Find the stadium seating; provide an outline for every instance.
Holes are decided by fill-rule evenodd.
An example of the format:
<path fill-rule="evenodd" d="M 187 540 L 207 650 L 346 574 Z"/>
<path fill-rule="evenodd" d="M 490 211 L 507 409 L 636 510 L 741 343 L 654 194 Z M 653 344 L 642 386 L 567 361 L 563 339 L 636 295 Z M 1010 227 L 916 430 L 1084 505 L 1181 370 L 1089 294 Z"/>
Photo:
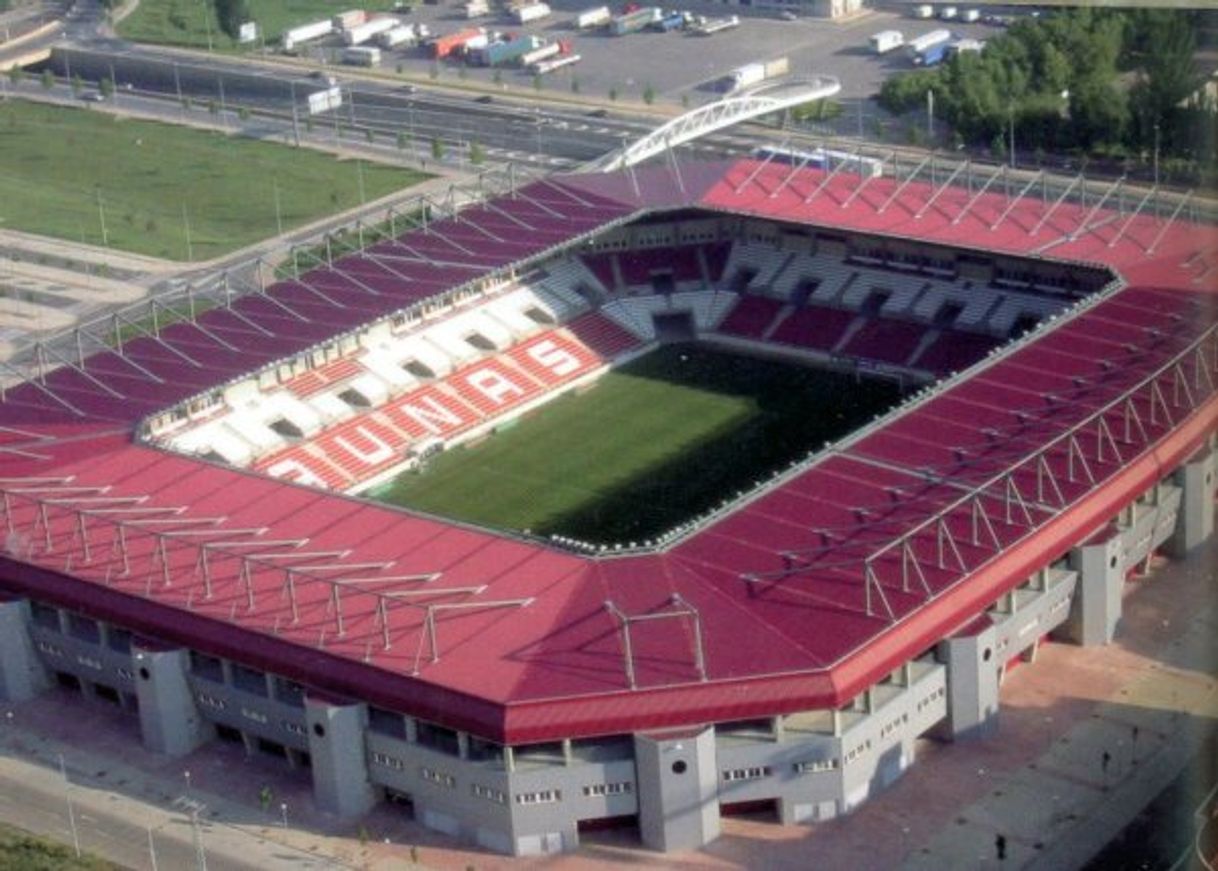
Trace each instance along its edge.
<path fill-rule="evenodd" d="M 668 307 L 668 300 L 663 295 L 651 295 L 647 296 L 618 298 L 603 305 L 600 311 L 644 341 L 650 341 L 656 338 L 654 322 L 652 317 L 654 313 L 667 311 Z"/>
<path fill-rule="evenodd" d="M 761 339 L 784 306 L 777 300 L 745 294 L 740 297 L 737 303 L 720 323 L 719 329 L 722 333 L 750 339 Z"/>
<path fill-rule="evenodd" d="M 779 325 L 773 334 L 772 340 L 778 343 L 827 352 L 832 352 L 857 317 L 853 312 L 820 307 L 808 307 L 794 312 Z"/>
<path fill-rule="evenodd" d="M 286 383 L 286 388 L 299 397 L 304 398 L 321 391 L 329 386 L 353 377 L 365 371 L 357 360 L 350 358 L 344 358 L 321 367 L 306 372 Z"/>
<path fill-rule="evenodd" d="M 918 347 L 926 333 L 926 326 L 915 323 L 884 319 L 869 319 L 860 328 L 853 332 L 839 350 L 840 354 L 900 366 L 904 366 Z"/>
<path fill-rule="evenodd" d="M 992 336 L 965 332 L 945 330 L 911 363 L 915 368 L 924 369 L 940 376 L 948 375 L 953 372 L 962 371 L 981 359 L 994 347 L 1002 341 Z"/>
<path fill-rule="evenodd" d="M 567 330 L 590 349 L 601 357 L 610 360 L 639 347 L 642 343 L 638 337 L 599 312 L 589 312 L 567 325 Z"/>
<path fill-rule="evenodd" d="M 792 259 L 792 255 L 771 245 L 738 242 L 733 247 L 724 269 L 724 278 L 731 286 L 736 286 L 739 276 L 745 271 L 751 272 L 752 276 L 747 285 L 749 290 L 772 293 L 771 285 L 777 273 Z"/>

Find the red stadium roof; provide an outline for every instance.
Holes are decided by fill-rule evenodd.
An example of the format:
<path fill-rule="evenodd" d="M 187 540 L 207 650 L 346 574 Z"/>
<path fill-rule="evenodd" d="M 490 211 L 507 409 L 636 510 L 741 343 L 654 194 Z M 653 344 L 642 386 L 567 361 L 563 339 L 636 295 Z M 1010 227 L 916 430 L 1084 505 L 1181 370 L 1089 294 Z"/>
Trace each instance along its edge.
<path fill-rule="evenodd" d="M 530 186 L 345 261 L 161 331 L 7 391 L 0 408 L 0 482 L 8 528 L 3 586 L 133 626 L 147 635 L 246 661 L 323 689 L 514 743 L 745 718 L 840 704 L 970 620 L 1004 592 L 1108 522 L 1119 507 L 1190 454 L 1215 425 L 1218 353 L 1212 281 L 1203 283 L 1216 242 L 1212 227 L 1084 208 L 875 178 L 860 189 L 855 177 L 741 161 L 557 178 Z M 137 419 L 333 335 L 503 265 L 528 259 L 649 208 L 698 207 L 942 244 L 1108 266 L 1130 285 L 1061 319 L 1057 324 L 758 491 L 661 553 L 594 558 L 161 452 L 131 438 Z M 656 616 L 629 625 L 633 658 L 623 656 L 622 617 Z M 414 266 L 377 259 L 377 250 L 415 257 Z"/>

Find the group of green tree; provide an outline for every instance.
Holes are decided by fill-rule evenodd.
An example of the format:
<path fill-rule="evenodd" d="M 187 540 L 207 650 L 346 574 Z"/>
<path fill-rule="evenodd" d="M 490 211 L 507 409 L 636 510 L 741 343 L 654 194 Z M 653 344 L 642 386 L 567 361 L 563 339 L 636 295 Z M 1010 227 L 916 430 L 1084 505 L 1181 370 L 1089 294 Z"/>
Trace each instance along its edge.
<path fill-rule="evenodd" d="M 213 0 L 220 29 L 231 38 L 238 39 L 241 25 L 250 20 L 249 0 Z"/>
<path fill-rule="evenodd" d="M 1196 68 L 1195 12 L 1167 9 L 1111 9 L 1086 7 L 1062 11 L 1047 18 L 1024 18 L 988 42 L 983 52 L 961 52 L 939 67 L 891 77 L 882 87 L 880 104 L 900 114 L 927 105 L 927 91 L 933 91 L 935 115 L 948 123 L 959 141 L 1005 153 L 1005 135 L 1013 123 L 1019 139 L 1037 149 L 1120 155 L 1144 159 L 1158 144 L 1163 155 L 1212 165 L 1214 150 L 1214 113 L 1190 101 L 1204 81 Z"/>

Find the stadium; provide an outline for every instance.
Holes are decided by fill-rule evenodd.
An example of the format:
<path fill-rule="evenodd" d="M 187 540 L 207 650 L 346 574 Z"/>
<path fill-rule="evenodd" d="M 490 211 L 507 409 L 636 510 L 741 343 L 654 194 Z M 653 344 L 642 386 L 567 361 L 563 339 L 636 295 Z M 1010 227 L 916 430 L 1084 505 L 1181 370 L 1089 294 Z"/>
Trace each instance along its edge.
<path fill-rule="evenodd" d="M 529 855 L 576 848 L 585 829 L 619 824 L 659 851 L 712 842 L 726 812 L 763 809 L 785 824 L 844 815 L 913 765 L 919 739 L 986 735 L 997 725 L 1002 674 L 1049 637 L 1089 646 L 1110 642 L 1120 620 L 1122 587 L 1140 578 L 1154 553 L 1185 554 L 1213 532 L 1218 358 L 1212 287 L 1214 232 L 1184 198 L 1160 202 L 1154 193 L 931 161 L 863 175 L 768 157 L 698 162 L 669 162 L 610 172 L 487 180 L 483 198 L 430 202 L 361 253 L 292 263 L 291 275 L 216 292 L 184 319 L 114 319 L 109 336 L 79 332 L 40 352 L 35 376 L 4 389 L 0 409 L 0 479 L 7 536 L 0 580 L 0 697 L 20 701 L 58 683 L 129 708 L 149 749 L 177 756 L 219 738 L 309 769 L 318 806 L 353 819 L 382 799 L 402 803 L 422 824 L 506 854 Z M 686 358 L 713 350 L 724 372 L 759 361 L 837 379 L 860 405 L 844 427 L 626 540 L 586 527 L 486 521 L 390 506 L 379 500 L 397 481 L 425 481 L 454 457 L 472 459 L 566 403 L 607 404 L 605 381 L 672 345 Z M 551 459 L 579 477 L 582 434 Z M 465 502 L 491 501 L 512 476 L 501 471 Z M 643 465 L 618 490 L 641 486 L 656 467 Z M 836 408 L 799 408 L 804 417 L 837 417 Z"/>

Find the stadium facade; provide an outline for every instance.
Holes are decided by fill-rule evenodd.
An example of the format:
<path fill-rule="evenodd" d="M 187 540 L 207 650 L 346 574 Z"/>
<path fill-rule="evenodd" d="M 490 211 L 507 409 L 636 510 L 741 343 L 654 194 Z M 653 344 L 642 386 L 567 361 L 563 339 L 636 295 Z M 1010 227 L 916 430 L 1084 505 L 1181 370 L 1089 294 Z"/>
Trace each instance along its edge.
<path fill-rule="evenodd" d="M 1086 645 L 1107 644 L 1119 627 L 1122 593 L 1157 552 L 1184 555 L 1213 533 L 1218 362 L 1211 226 L 1122 191 L 952 171 L 943 183 L 920 175 L 867 179 L 753 159 L 534 180 L 457 211 L 437 208 L 421 227 L 170 325 L 115 323 L 117 341 L 41 357 L 37 376 L 5 390 L 0 406 L 0 490 L 7 538 L 0 568 L 0 698 L 20 702 L 59 682 L 131 709 L 149 749 L 178 756 L 219 737 L 309 768 L 319 807 L 354 818 L 384 798 L 408 803 L 422 824 L 509 854 L 537 854 L 576 847 L 582 827 L 620 820 L 659 850 L 693 848 L 716 838 L 723 810 L 767 804 L 784 823 L 846 814 L 913 764 L 919 738 L 985 735 L 996 726 L 1003 671 L 1050 636 Z M 389 508 L 352 495 L 585 383 L 672 333 L 916 386 L 900 408 L 653 541 L 609 544 L 496 532 Z"/>

